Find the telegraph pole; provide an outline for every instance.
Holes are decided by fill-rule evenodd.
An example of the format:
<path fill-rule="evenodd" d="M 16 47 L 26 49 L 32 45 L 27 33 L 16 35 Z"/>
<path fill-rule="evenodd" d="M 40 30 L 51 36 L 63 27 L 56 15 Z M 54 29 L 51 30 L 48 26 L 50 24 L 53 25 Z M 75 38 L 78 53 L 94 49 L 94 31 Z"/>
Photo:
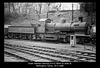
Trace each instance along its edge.
<path fill-rule="evenodd" d="M 48 17 L 48 12 L 50 11 L 47 11 L 47 19 Z"/>
<path fill-rule="evenodd" d="M 73 22 L 73 2 L 72 4 L 72 24 Z"/>

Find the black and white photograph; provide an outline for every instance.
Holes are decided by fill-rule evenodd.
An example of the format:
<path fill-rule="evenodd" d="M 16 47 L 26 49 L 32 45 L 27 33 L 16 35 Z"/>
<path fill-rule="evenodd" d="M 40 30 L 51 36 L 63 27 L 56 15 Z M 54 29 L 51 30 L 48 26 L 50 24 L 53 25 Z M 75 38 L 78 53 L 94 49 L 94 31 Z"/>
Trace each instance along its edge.
<path fill-rule="evenodd" d="M 31 64 L 31 62 L 46 62 L 46 63 L 50 62 L 54 62 L 59 64 L 61 62 L 68 62 L 69 64 L 73 62 L 96 62 L 96 2 L 4 2 L 4 62 L 29 62 L 27 63 Z M 63 67 L 63 65 L 59 65 L 58 67 Z M 52 66 L 48 65 L 47 67 L 52 67 Z M 53 68 L 54 67 L 58 65 L 54 65 Z M 35 63 L 37 66 L 38 67 L 37 63 Z"/>

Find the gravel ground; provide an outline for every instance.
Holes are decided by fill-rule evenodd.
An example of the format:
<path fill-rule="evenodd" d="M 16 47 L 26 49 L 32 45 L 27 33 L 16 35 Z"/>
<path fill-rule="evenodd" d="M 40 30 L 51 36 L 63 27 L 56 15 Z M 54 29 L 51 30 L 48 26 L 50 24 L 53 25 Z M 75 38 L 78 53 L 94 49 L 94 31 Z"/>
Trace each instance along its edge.
<path fill-rule="evenodd" d="M 21 60 L 19 59 L 6 54 L 4 54 L 4 62 L 24 62 L 24 60 Z"/>
<path fill-rule="evenodd" d="M 26 45 L 30 47 L 35 46 L 47 47 L 54 48 L 58 49 L 60 51 L 65 50 L 69 50 L 82 51 L 90 52 L 94 52 L 97 50 L 93 49 L 93 51 L 91 46 L 86 46 L 86 48 L 85 50 L 83 45 L 75 45 L 75 47 L 71 47 L 71 46 L 72 45 L 68 44 L 63 43 L 65 44 L 59 43 L 53 43 L 47 42 L 35 41 L 31 41 L 23 40 L 25 41 L 21 40 L 17 40 L 13 39 L 14 40 L 9 39 L 11 40 L 7 39 L 4 39 L 4 43 L 8 43 L 17 45 L 26 46 Z M 4 54 L 4 62 L 24 62 L 24 60 L 21 60 L 17 58 L 10 56 L 6 54 Z M 89 51 L 89 49 L 90 49 L 90 50 Z M 39 61 L 40 61 L 40 60 L 39 59 Z"/>
<path fill-rule="evenodd" d="M 16 39 L 11 40 L 5 39 L 4 41 L 5 43 L 9 43 L 17 45 L 26 46 L 24 45 L 33 46 L 37 46 L 48 47 L 55 48 L 59 50 L 59 49 L 62 50 L 60 49 L 69 50 L 73 50 L 84 51 L 88 52 L 86 51 L 91 52 L 95 52 L 97 50 L 93 48 L 93 49 L 92 51 L 92 46 L 86 46 L 86 48 L 85 50 L 83 45 L 75 45 L 75 47 L 71 47 L 71 45 L 69 44 L 65 44 L 59 43 L 55 44 L 57 43 L 51 43 L 38 41 L 31 41 L 23 40 L 25 41 L 21 40 L 14 40 Z"/>

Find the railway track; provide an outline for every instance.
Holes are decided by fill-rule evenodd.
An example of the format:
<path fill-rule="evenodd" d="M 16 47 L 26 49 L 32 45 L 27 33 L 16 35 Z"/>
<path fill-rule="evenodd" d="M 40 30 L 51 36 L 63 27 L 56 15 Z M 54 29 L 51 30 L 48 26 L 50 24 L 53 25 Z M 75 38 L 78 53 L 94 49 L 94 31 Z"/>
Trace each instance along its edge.
<path fill-rule="evenodd" d="M 45 57 L 47 56 L 43 57 L 43 54 L 41 57 L 40 54 L 33 54 L 37 52 L 31 53 L 33 52 L 29 51 L 26 49 L 17 48 L 9 46 L 7 47 L 8 46 L 3 46 L 5 47 L 5 51 L 9 52 L 9 53 L 17 55 L 21 57 L 23 57 L 27 59 L 31 62 L 58 62 L 60 61 L 50 58 Z"/>
<path fill-rule="evenodd" d="M 96 54 L 95 53 L 85 52 L 80 51 L 66 50 L 60 50 L 53 48 L 38 46 L 32 46 L 34 47 L 30 46 L 22 46 L 9 44 L 5 44 L 4 46 L 6 51 L 6 49 L 17 51 L 28 55 L 28 56 L 39 57 L 37 58 L 42 59 L 43 62 L 45 60 L 47 62 L 96 62 Z M 34 60 L 33 58 L 28 58 L 31 62 L 32 61 L 38 62 L 38 60 Z M 21 54 L 20 56 L 22 56 Z M 28 57 L 24 57 L 26 58 Z"/>
<path fill-rule="evenodd" d="M 51 43 L 61 43 L 63 44 L 70 43 L 68 42 L 59 41 L 55 40 L 33 40 L 23 39 L 19 39 L 15 38 L 15 40 L 28 41 L 34 41 L 38 42 L 39 41 Z M 10 38 L 3 38 L 6 39 L 12 39 Z M 54 41 L 55 41 L 56 42 L 54 42 Z"/>
<path fill-rule="evenodd" d="M 19 56 L 15 54 L 10 53 L 6 51 L 4 51 L 4 54 L 8 55 L 9 57 L 13 57 L 13 59 L 17 59 L 17 62 L 21 62 L 19 61 L 24 62 L 29 62 L 31 61 L 23 57 Z M 7 62 L 9 61 L 4 61 Z M 11 60 L 11 62 L 12 62 L 12 61 Z"/>

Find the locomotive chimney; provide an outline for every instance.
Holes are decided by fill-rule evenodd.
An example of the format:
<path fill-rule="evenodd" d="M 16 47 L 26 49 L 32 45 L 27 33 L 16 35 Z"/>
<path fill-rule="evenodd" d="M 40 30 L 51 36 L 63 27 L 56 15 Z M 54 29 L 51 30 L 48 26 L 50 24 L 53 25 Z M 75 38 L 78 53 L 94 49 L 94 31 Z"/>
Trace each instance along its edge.
<path fill-rule="evenodd" d="M 83 22 L 83 17 L 79 17 L 79 21 Z"/>

